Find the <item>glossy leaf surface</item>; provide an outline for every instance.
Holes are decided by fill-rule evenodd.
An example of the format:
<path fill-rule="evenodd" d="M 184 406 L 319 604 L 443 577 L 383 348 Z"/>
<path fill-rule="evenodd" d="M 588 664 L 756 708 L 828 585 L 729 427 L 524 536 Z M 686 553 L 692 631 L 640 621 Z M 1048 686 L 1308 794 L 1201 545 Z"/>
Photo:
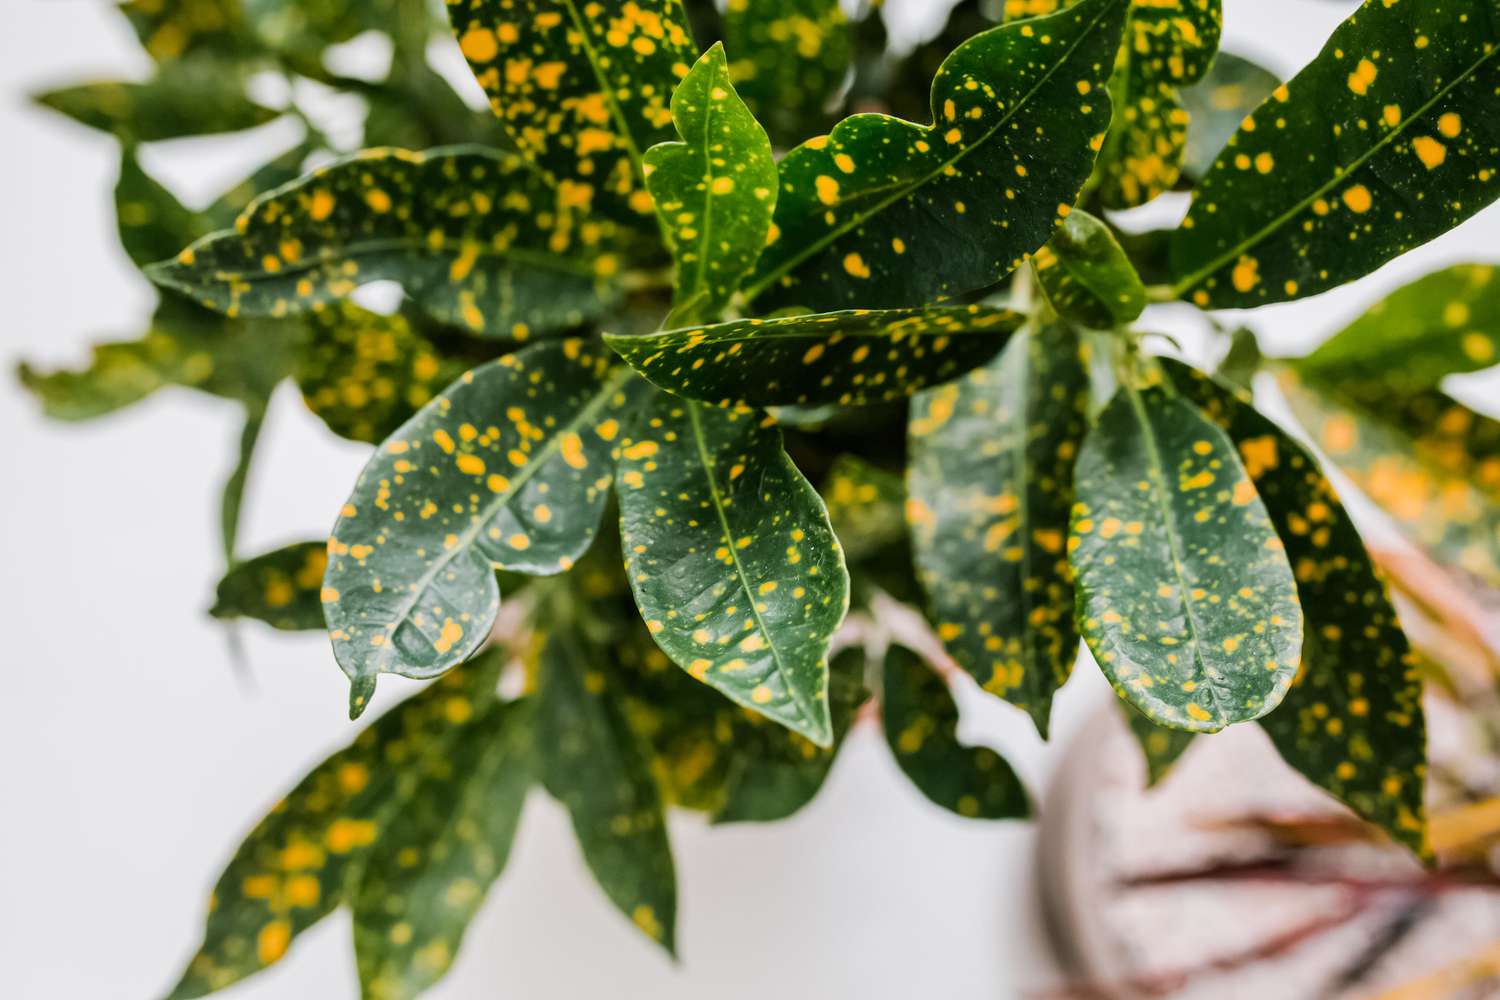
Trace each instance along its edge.
<path fill-rule="evenodd" d="M 1046 20 L 997 27 L 962 44 L 944 63 L 932 85 L 933 126 L 921 126 L 881 115 L 856 115 L 839 124 L 828 137 L 810 140 L 783 159 L 774 241 L 766 249 L 746 294 L 761 311 L 797 305 L 817 310 L 917 307 L 992 285 L 1048 240 L 1090 173 L 1096 151 L 1089 141 L 1107 128 L 1111 106 L 1104 89 L 1122 33 L 1126 0 L 1088 0 Z"/>
<path fill-rule="evenodd" d="M 1419 854 L 1425 851 L 1426 738 L 1419 664 L 1356 528 L 1312 456 L 1236 394 L 1184 366 L 1164 361 L 1175 385 L 1225 430 L 1234 442 L 1283 542 L 1296 575 L 1306 628 L 1300 673 L 1279 709 L 1260 721 L 1284 758 L 1301 773 Z"/>
<path fill-rule="evenodd" d="M 560 630 L 546 637 L 539 656 L 540 683 L 537 728 L 541 775 L 548 791 L 568 809 L 585 861 L 610 899 L 639 929 L 671 953 L 675 952 L 676 879 L 660 797 L 650 774 L 644 752 L 622 711 L 618 677 L 610 670 L 610 651 L 585 642 L 573 631 Z"/>
<path fill-rule="evenodd" d="M 1492 113 L 1500 76 L 1500 11 L 1486 0 L 1443 0 L 1427 3 L 1368 1 L 1330 37 L 1319 56 L 1248 118 L 1203 179 L 1186 220 L 1173 238 L 1172 259 L 1176 292 L 1207 308 L 1249 307 L 1315 294 L 1370 273 L 1387 261 L 1446 232 L 1500 196 L 1494 161 L 1500 152 L 1500 122 Z"/>
<path fill-rule="evenodd" d="M 604 251 L 612 230 L 608 223 L 573 230 L 546 209 L 550 191 L 524 160 L 474 147 L 415 153 L 402 150 L 368 150 L 338 161 L 252 202 L 231 231 L 212 234 L 148 272 L 153 280 L 228 315 L 283 315 L 346 297 L 361 284 L 394 279 L 436 319 L 484 336 L 524 339 L 527 335 L 576 325 L 601 311 L 608 293 L 603 282 L 621 266 L 619 258 Z"/>
<path fill-rule="evenodd" d="M 718 44 L 705 53 L 672 95 L 671 110 L 681 141 L 654 146 L 644 156 L 647 189 L 653 197 L 676 263 L 674 305 L 665 325 L 670 328 L 718 318 L 765 245 L 776 200 L 777 170 L 769 138 L 734 90 L 724 49 Z"/>
<path fill-rule="evenodd" d="M 1182 104 L 1189 114 L 1187 141 L 1182 164 L 1183 172 L 1192 179 L 1201 178 L 1210 168 L 1222 149 L 1244 121 L 1281 83 L 1280 78 L 1252 61 L 1222 50 L 1214 59 L 1207 74 L 1196 84 L 1181 91 Z"/>
<path fill-rule="evenodd" d="M 730 0 L 723 20 L 724 42 L 729 54 L 732 79 L 751 110 L 766 125 L 774 140 L 782 147 L 793 145 L 825 128 L 827 99 L 839 91 L 849 70 L 853 37 L 839 0 Z"/>
<path fill-rule="evenodd" d="M 958 741 L 959 712 L 945 679 L 914 653 L 900 646 L 891 646 L 883 664 L 882 713 L 885 738 L 903 772 L 929 800 L 947 810 L 969 818 L 992 819 L 1024 818 L 1031 814 L 1030 800 L 1023 785 L 1005 760 L 988 747 L 969 747 Z"/>
<path fill-rule="evenodd" d="M 833 739 L 828 701 L 827 643 L 848 609 L 848 574 L 822 500 L 782 449 L 781 434 L 756 411 L 710 407 L 657 393 L 642 410 L 620 452 L 617 474 L 621 513 L 621 535 L 629 579 L 641 614 L 659 645 L 679 666 L 740 704 L 765 715 L 825 747 Z"/>
<path fill-rule="evenodd" d="M 382 444 L 364 469 L 334 529 L 323 598 L 335 655 L 351 683 L 351 710 L 356 716 L 365 706 L 380 672 L 433 677 L 470 657 L 488 635 L 500 603 L 494 569 L 542 575 L 564 572 L 587 549 L 597 530 L 611 484 L 610 452 L 627 399 L 627 369 L 611 370 L 604 348 L 570 340 L 539 344 L 469 372 Z"/>
<path fill-rule="evenodd" d="M 900 310 L 862 310 L 761 320 L 753 319 L 638 336 L 605 336 L 610 346 L 656 385 L 675 394 L 720 405 L 808 405 L 828 403 L 859 405 L 900 399 L 923 387 L 951 379 L 987 361 L 998 352 L 1025 317 L 1008 311 L 975 306 Z"/>
<path fill-rule="evenodd" d="M 1049 302 L 1062 317 L 1091 328 L 1110 329 L 1129 324 L 1139 316 L 1146 306 L 1146 290 L 1129 259 L 1107 226 L 1098 219 L 1080 210 L 1073 210 L 1067 217 L 1051 241 L 1036 254 L 1034 261 L 1037 277 Z"/>
<path fill-rule="evenodd" d="M 1123 388 L 1105 409 L 1083 445 L 1076 471 L 1077 497 L 1068 545 L 1077 583 L 1077 615 L 1085 641 L 1118 693 L 1158 725 L 1208 733 L 1264 715 L 1280 703 L 1300 663 L 1303 623 L 1295 582 L 1284 548 L 1234 446 L 1222 430 L 1184 400 L 1160 388 Z"/>
<path fill-rule="evenodd" d="M 276 549 L 235 565 L 218 584 L 215 603 L 209 614 L 222 619 L 251 618 L 285 631 L 320 630 L 325 627 L 320 591 L 327 562 L 327 547 L 325 542 L 303 542 Z"/>
<path fill-rule="evenodd" d="M 1074 594 L 1065 546 L 1073 497 L 1073 468 L 1088 425 L 1089 381 L 1077 337 L 1059 325 L 1031 330 L 1013 340 L 1000 357 L 955 383 L 922 393 L 913 402 L 909 432 L 908 505 L 916 563 L 938 633 L 950 655 L 988 691 L 1026 709 L 1044 735 L 1047 731 L 1053 694 L 1068 678 L 1078 654 L 1079 633 L 1074 622 Z"/>
<path fill-rule="evenodd" d="M 530 727 L 530 703 L 491 704 L 452 741 L 451 749 L 440 758 L 425 758 L 415 765 L 419 779 L 406 807 L 393 814 L 367 862 L 351 903 L 357 964 L 363 997 L 369 1000 L 413 1000 L 445 975 L 489 888 L 504 869 L 531 779 L 534 734 Z"/>

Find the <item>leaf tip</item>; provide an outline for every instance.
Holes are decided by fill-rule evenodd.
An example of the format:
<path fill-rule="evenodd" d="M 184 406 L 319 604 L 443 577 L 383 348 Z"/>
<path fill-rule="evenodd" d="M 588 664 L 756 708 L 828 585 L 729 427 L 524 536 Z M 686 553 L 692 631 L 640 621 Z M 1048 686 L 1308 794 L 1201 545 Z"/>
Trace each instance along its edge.
<path fill-rule="evenodd" d="M 349 717 L 351 721 L 358 719 L 368 707 L 373 697 L 376 686 L 376 676 L 372 674 L 361 674 L 351 677 L 350 684 Z"/>

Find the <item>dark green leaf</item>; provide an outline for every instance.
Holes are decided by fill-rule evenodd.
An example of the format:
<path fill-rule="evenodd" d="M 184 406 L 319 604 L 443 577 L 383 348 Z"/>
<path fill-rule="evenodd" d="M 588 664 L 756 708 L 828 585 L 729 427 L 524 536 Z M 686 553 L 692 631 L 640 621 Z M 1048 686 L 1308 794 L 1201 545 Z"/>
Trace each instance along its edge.
<path fill-rule="evenodd" d="M 642 374 L 669 392 L 718 404 L 775 405 L 860 405 L 900 399 L 917 390 L 955 377 L 992 358 L 1024 319 L 1020 314 L 977 306 L 897 310 L 862 310 L 761 320 L 755 319 L 635 336 L 606 335 L 607 342 Z"/>
<path fill-rule="evenodd" d="M 595 878 L 617 908 L 670 953 L 675 953 L 676 881 L 661 802 L 643 751 L 622 712 L 618 677 L 610 671 L 610 650 L 583 642 L 577 632 L 563 628 L 545 637 L 539 656 L 540 686 L 537 735 L 541 772 L 546 789 L 568 809 L 583 855 Z"/>
<path fill-rule="evenodd" d="M 174 195 L 142 169 L 133 150 L 122 151 L 120 173 L 115 189 L 116 218 L 121 244 L 132 261 L 139 267 L 170 256 L 206 232 L 199 217 L 182 205 Z"/>
<path fill-rule="evenodd" d="M 1140 747 L 1147 767 L 1147 787 L 1156 785 L 1165 778 L 1196 737 L 1194 733 L 1158 726 L 1128 703 L 1123 701 L 1119 703 L 1122 715 Z"/>
<path fill-rule="evenodd" d="M 244 76 L 231 65 L 212 58 L 195 58 L 165 65 L 147 82 L 103 82 L 77 85 L 36 95 L 36 101 L 89 127 L 108 132 L 127 143 L 149 142 L 252 128 L 276 118 L 280 112 L 252 103 L 244 94 Z"/>
<path fill-rule="evenodd" d="M 664 231 L 668 233 L 676 267 L 674 304 L 665 326 L 685 326 L 718 318 L 759 256 L 770 227 L 777 191 L 777 171 L 769 138 L 734 90 L 722 45 L 715 45 L 702 57 L 672 95 L 671 109 L 681 141 L 654 146 L 644 154 L 646 186 L 654 200 Z"/>
<path fill-rule="evenodd" d="M 368 150 L 338 161 L 252 202 L 230 230 L 209 235 L 173 259 L 147 269 L 152 279 L 226 315 L 285 315 L 349 296 L 361 283 L 394 279 L 436 319 L 484 336 L 518 338 L 579 324 L 602 310 L 609 295 L 605 281 L 620 268 L 620 257 L 606 251 L 612 227 L 603 222 L 574 232 L 545 209 L 551 194 L 531 167 L 515 156 L 474 147 L 415 153 L 402 150 Z"/>
<path fill-rule="evenodd" d="M 822 491 L 831 524 L 848 560 L 852 562 L 902 540 L 906 536 L 905 511 L 906 490 L 900 477 L 853 456 L 841 454 L 830 469 Z"/>
<path fill-rule="evenodd" d="M 501 657 L 493 656 L 451 675 L 395 708 L 362 732 L 350 745 L 322 762 L 273 808 L 241 844 L 219 880 L 210 901 L 204 942 L 168 1000 L 188 1000 L 220 990 L 282 959 L 294 939 L 346 900 L 370 851 L 392 820 L 407 808 L 421 768 L 410 763 L 443 758 L 467 721 L 491 700 Z"/>
<path fill-rule="evenodd" d="M 219 619 L 252 618 L 278 629 L 290 631 L 321 630 L 326 626 L 319 594 L 327 561 L 327 542 L 304 542 L 287 546 L 239 563 L 232 568 L 218 584 L 216 600 L 210 614 Z"/>
<path fill-rule="evenodd" d="M 1087 327 L 1109 329 L 1127 325 L 1139 317 L 1147 302 L 1145 288 L 1129 259 L 1107 226 L 1097 218 L 1075 209 L 1067 217 L 1050 242 L 1035 255 L 1034 262 L 1038 279 L 1048 300 L 1059 315 Z"/>
<path fill-rule="evenodd" d="M 920 126 L 881 115 L 856 115 L 839 124 L 829 137 L 810 140 L 783 159 L 775 229 L 746 294 L 763 312 L 793 305 L 824 311 L 853 307 L 917 307 L 993 285 L 1049 239 L 1089 174 L 1095 154 L 1091 139 L 1103 135 L 1111 108 L 1103 88 L 1118 47 L 1127 8 L 1126 0 L 1086 0 L 1073 8 L 1047 19 L 998 27 L 971 39 L 951 54 L 932 83 L 932 126 Z"/>
<path fill-rule="evenodd" d="M 236 553 L 242 509 L 255 454 L 264 424 L 266 400 L 247 402 L 244 421 L 239 438 L 236 462 L 222 488 L 220 507 L 220 523 L 221 545 L 226 565 L 232 567 L 237 561 Z"/>
<path fill-rule="evenodd" d="M 1173 239 L 1172 256 L 1176 292 L 1207 308 L 1248 307 L 1311 295 L 1366 275 L 1387 261 L 1446 232 L 1500 196 L 1494 161 L 1500 150 L 1500 126 L 1492 113 L 1500 76 L 1500 11 L 1488 0 L 1446 0 L 1424 3 L 1369 0 L 1331 35 L 1321 54 L 1289 83 L 1280 88 L 1243 124 L 1200 184 L 1188 217 Z"/>
<path fill-rule="evenodd" d="M 764 123 L 779 146 L 789 146 L 825 129 L 828 116 L 825 109 L 830 98 L 839 92 L 850 67 L 852 34 L 838 0 L 730 0 L 724 19 L 724 42 L 733 60 L 730 67 L 734 83 L 754 114 Z"/>
<path fill-rule="evenodd" d="M 529 702 L 493 704 L 455 739 L 448 753 L 419 762 L 420 780 L 407 807 L 394 815 L 370 855 L 352 901 L 355 948 L 363 996 L 369 1000 L 413 1000 L 446 973 L 488 889 L 505 867 L 531 777 L 532 741 Z"/>
<path fill-rule="evenodd" d="M 1013 341 L 999 358 L 955 383 L 919 395 L 913 400 L 907 485 L 916 563 L 940 635 L 950 655 L 987 690 L 1025 709 L 1045 736 L 1053 694 L 1068 678 L 1079 653 L 1073 591 L 1065 548 L 1073 496 L 1073 467 L 1088 424 L 1089 379 L 1077 337 L 1061 324 L 1027 332 Z"/>
<path fill-rule="evenodd" d="M 1210 168 L 1220 152 L 1242 123 L 1282 82 L 1278 77 L 1250 60 L 1222 51 L 1215 58 L 1206 76 L 1196 84 L 1181 91 L 1182 102 L 1189 114 L 1187 141 L 1182 164 L 1183 172 L 1192 179 L 1201 178 Z"/>
<path fill-rule="evenodd" d="M 380 447 L 363 471 L 334 528 L 322 598 L 336 657 L 351 682 L 351 713 L 357 716 L 366 706 L 380 672 L 419 678 L 435 676 L 466 660 L 487 637 L 500 605 L 494 569 L 548 576 L 569 569 L 593 540 L 609 493 L 611 449 L 634 377 L 623 366 L 612 371 L 603 346 L 569 340 L 540 343 L 469 372 L 424 408 Z"/>
<path fill-rule="evenodd" d="M 744 706 L 772 718 L 824 747 L 832 743 L 826 654 L 830 637 L 843 619 L 848 605 L 848 573 L 821 499 L 782 450 L 781 434 L 756 411 L 712 408 L 657 393 L 642 411 L 620 451 L 618 470 L 622 539 L 630 582 L 643 618 L 662 649 L 681 667 Z"/>
<path fill-rule="evenodd" d="M 1226 431 L 1236 446 L 1282 540 L 1296 575 L 1306 626 L 1301 670 L 1280 708 L 1260 721 L 1285 759 L 1301 773 L 1418 853 L 1426 852 L 1424 799 L 1426 767 L 1425 728 L 1418 662 L 1356 528 L 1312 456 L 1240 397 L 1184 366 L 1163 361 L 1174 383 Z"/>
<path fill-rule="evenodd" d="M 1076 472 L 1077 497 L 1068 546 L 1078 586 L 1077 613 L 1084 639 L 1118 692 L 1156 724 L 1197 732 L 1215 732 L 1232 723 L 1258 718 L 1279 705 L 1299 666 L 1304 622 L 1287 554 L 1234 447 L 1224 432 L 1185 400 L 1159 387 L 1139 389 L 1126 385 L 1116 394 L 1083 444 Z"/>
<path fill-rule="evenodd" d="M 1435 388 L 1448 375 L 1477 371 L 1500 363 L 1500 288 L 1494 287 L 1495 268 L 1489 265 L 1458 265 L 1429 275 L 1399 289 L 1293 366 L 1305 377 L 1340 385 L 1361 384 L 1407 393 Z"/>
<path fill-rule="evenodd" d="M 386 439 L 439 391 L 463 375 L 464 364 L 448 359 L 402 315 L 378 315 L 346 303 L 335 303 L 309 315 L 310 342 L 301 356 L 294 375 L 307 405 L 336 435 L 374 444 Z"/>
<path fill-rule="evenodd" d="M 963 817 L 990 819 L 1028 818 L 1032 810 L 1027 792 L 1007 762 L 990 748 L 966 746 L 958 741 L 959 712 L 945 679 L 913 652 L 894 644 L 887 653 L 883 674 L 882 710 L 885 738 L 903 772 L 930 801 Z"/>

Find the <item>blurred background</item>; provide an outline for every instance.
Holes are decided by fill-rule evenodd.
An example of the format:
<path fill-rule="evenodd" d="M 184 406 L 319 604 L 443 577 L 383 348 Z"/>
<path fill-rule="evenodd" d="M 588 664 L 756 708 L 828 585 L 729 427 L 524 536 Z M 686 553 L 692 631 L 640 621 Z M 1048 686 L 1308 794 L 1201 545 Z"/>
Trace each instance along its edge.
<path fill-rule="evenodd" d="M 0 424 L 14 449 L 0 499 L 0 658 L 5 674 L 0 746 L 0 995 L 21 1000 L 149 997 L 164 992 L 198 940 L 207 893 L 234 844 L 299 773 L 353 735 L 345 714 L 346 685 L 323 639 L 242 628 L 250 674 L 232 670 L 223 627 L 204 616 L 220 565 L 216 492 L 229 467 L 240 418 L 232 404 L 171 388 L 101 424 L 49 424 L 8 372 L 22 357 L 44 367 L 81 363 L 91 340 L 134 333 L 155 301 L 119 247 L 113 219 L 116 143 L 29 103 L 27 93 L 87 78 L 133 79 L 150 68 L 124 20 L 102 0 L 9 0 L 0 41 L 0 328 Z M 873 727 L 853 734 L 822 796 L 788 823 L 711 830 L 696 818 L 673 817 L 680 890 L 680 964 L 645 944 L 592 887 L 561 809 L 534 792 L 511 861 L 436 998 L 719 997 L 1045 996 L 1058 981 L 1036 900 L 1036 826 L 965 822 L 930 805 L 897 773 Z M 286 386 L 273 404 L 240 539 L 249 552 L 325 533 L 367 450 L 332 438 Z M 1308 301 L 1265 308 L 1249 319 L 1269 353 L 1298 353 L 1332 333 L 1393 287 L 1450 262 L 1500 260 L 1500 215 L 1493 210 L 1356 285 Z M 1085 729 L 1109 693 L 1093 666 L 1084 663 L 1059 700 L 1052 747 L 1043 746 L 1020 713 L 991 698 L 966 699 L 966 734 L 1002 747 L 1040 799 L 1065 747 Z M 1289 77 L 1355 5 L 1318 0 L 1225 0 L 1225 46 Z M 299 138 L 297 125 L 284 121 L 226 138 L 183 140 L 147 148 L 145 165 L 193 208 Z M 282 964 L 221 995 L 242 1000 L 356 996 L 347 919 L 341 912 L 304 937 Z M 898 43 L 934 29 L 947 5 L 940 0 L 888 0 Z M 1185 310 L 1157 306 L 1140 325 L 1183 334 L 1190 353 L 1198 327 Z M 1482 411 L 1500 415 L 1493 390 L 1476 383 L 1453 391 Z M 463 82 L 464 65 L 451 45 L 431 53 L 444 75 Z M 1175 221 L 1186 200 L 1169 197 L 1143 211 L 1156 223 Z M 382 683 L 377 710 L 413 687 L 392 678 Z M 353 67 L 382 53 L 357 39 L 345 54 Z"/>

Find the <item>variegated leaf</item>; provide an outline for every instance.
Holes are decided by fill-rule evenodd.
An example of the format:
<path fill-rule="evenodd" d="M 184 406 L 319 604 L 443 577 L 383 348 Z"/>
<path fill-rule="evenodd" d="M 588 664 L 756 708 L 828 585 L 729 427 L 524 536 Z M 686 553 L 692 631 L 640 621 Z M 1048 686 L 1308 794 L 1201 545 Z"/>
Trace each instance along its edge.
<path fill-rule="evenodd" d="M 1164 780 L 1199 734 L 1157 725 L 1127 702 L 1121 702 L 1118 709 L 1141 749 L 1147 770 L 1147 786 L 1152 787 Z"/>
<path fill-rule="evenodd" d="M 822 492 L 832 526 L 850 563 L 902 540 L 906 533 L 904 514 L 906 499 L 905 486 L 898 475 L 850 455 L 840 455 L 829 470 Z"/>
<path fill-rule="evenodd" d="M 851 65 L 852 32 L 838 0 L 729 0 L 723 23 L 724 42 L 730 57 L 731 77 L 752 112 L 762 121 L 779 147 L 791 146 L 826 128 L 828 99 L 840 90 Z"/>
<path fill-rule="evenodd" d="M 1048 301 L 1060 316 L 1084 326 L 1099 329 L 1112 329 L 1132 323 L 1146 307 L 1146 289 L 1128 257 L 1107 226 L 1098 219 L 1080 210 L 1073 210 L 1067 217 L 1053 238 L 1034 258 L 1037 278 Z"/>
<path fill-rule="evenodd" d="M 1196 84 L 1181 90 L 1182 103 L 1189 115 L 1187 142 L 1182 164 L 1183 173 L 1195 181 L 1207 173 L 1220 152 L 1242 123 L 1281 83 L 1280 78 L 1252 61 L 1222 50 L 1214 59 L 1207 74 Z"/>
<path fill-rule="evenodd" d="M 327 562 L 327 547 L 325 542 L 302 542 L 277 549 L 236 564 L 218 583 L 216 601 L 209 613 L 219 619 L 251 618 L 285 631 L 322 630 L 325 625 L 320 593 Z"/>

